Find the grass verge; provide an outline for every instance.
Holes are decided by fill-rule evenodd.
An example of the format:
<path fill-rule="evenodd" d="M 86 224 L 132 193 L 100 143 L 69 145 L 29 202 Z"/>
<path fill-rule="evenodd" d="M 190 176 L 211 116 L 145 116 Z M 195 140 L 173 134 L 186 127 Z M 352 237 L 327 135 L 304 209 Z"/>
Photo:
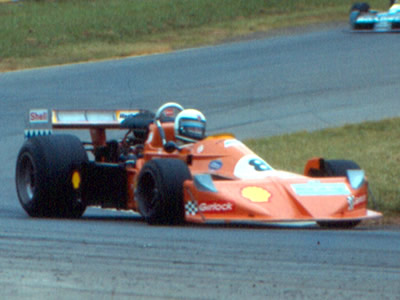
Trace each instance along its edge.
<path fill-rule="evenodd" d="M 17 2 L 0 3 L 0 61 L 0 71 L 101 59 L 170 51 L 177 49 L 215 43 L 235 37 L 255 32 L 263 32 L 276 28 L 297 26 L 330 21 L 346 21 L 352 1 L 346 0 L 245 0 L 145 0 L 21 0 Z M 370 0 L 371 7 L 382 8 L 383 4 L 378 0 Z"/>
<path fill-rule="evenodd" d="M 303 173 L 304 167 L 307 160 L 312 157 L 323 157 L 327 159 L 351 159 L 358 163 L 366 172 L 377 209 L 389 217 L 400 216 L 400 188 L 399 184 L 400 172 L 399 164 L 400 160 L 400 141 L 399 137 L 400 129 L 400 117 L 376 122 L 369 122 L 313 132 L 303 132 L 259 139 L 246 140 L 246 144 L 267 161 L 275 168 L 292 171 L 298 173 Z M 372 204 L 370 200 L 370 208 Z"/>

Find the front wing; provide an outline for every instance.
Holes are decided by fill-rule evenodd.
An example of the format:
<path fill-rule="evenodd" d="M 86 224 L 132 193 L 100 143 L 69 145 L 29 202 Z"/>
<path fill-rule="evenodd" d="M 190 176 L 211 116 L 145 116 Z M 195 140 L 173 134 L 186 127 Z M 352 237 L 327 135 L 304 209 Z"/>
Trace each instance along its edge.
<path fill-rule="evenodd" d="M 400 32 L 400 14 L 362 14 L 354 13 L 358 15 L 355 16 L 350 15 L 350 23 L 354 31 L 361 32 L 359 31 L 376 32 Z"/>

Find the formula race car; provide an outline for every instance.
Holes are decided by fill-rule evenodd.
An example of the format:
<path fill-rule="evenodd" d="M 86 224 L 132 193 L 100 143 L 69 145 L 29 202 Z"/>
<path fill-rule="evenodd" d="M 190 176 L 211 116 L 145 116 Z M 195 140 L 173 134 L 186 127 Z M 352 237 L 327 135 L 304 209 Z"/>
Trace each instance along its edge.
<path fill-rule="evenodd" d="M 357 225 L 361 220 L 381 217 L 380 213 L 367 209 L 368 193 L 368 184 L 363 170 L 354 162 L 345 160 L 327 160 L 320 158 L 312 158 L 306 163 L 304 175 L 276 170 L 232 135 L 228 134 L 205 136 L 206 120 L 202 113 L 193 109 L 183 109 L 178 103 L 166 103 L 154 113 L 147 110 L 60 110 L 34 109 L 29 111 L 29 128 L 25 132 L 26 140 L 18 155 L 16 167 L 16 185 L 19 201 L 26 212 L 33 217 L 76 218 L 82 216 L 87 206 L 128 210 L 140 213 L 149 224 L 180 224 L 186 221 L 199 223 L 216 222 L 291 222 L 316 221 L 320 226 L 349 228 Z M 89 129 L 90 141 L 85 142 L 77 137 L 81 129 Z M 72 131 L 78 129 L 76 135 L 54 133 L 61 129 Z M 106 137 L 106 129 L 107 135 L 122 132 L 119 139 Z"/>
<path fill-rule="evenodd" d="M 370 10 L 370 7 L 368 3 L 356 3 L 351 7 L 350 14 L 350 24 L 352 29 L 356 31 L 362 31 L 385 32 L 400 32 L 400 1 L 396 0 L 396 1 L 391 0 L 390 3 L 391 6 L 387 12 L 381 12 L 374 10 Z"/>

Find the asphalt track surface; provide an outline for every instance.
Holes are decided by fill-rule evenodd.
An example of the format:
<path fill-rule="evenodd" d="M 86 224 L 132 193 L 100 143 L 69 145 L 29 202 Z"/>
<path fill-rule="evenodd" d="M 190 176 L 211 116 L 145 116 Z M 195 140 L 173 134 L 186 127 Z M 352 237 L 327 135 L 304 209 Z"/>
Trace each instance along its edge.
<path fill-rule="evenodd" d="M 400 231 L 395 227 L 361 225 L 352 230 L 322 230 L 312 226 L 304 228 L 240 225 L 189 225 L 177 227 L 149 226 L 137 215 L 91 209 L 79 220 L 31 219 L 20 208 L 14 188 L 14 170 L 17 153 L 23 141 L 24 120 L 28 108 L 155 108 L 167 100 L 175 100 L 187 107 L 194 107 L 203 111 L 207 118 L 209 132 L 232 131 L 240 138 L 272 135 L 300 130 L 311 130 L 366 120 L 400 116 L 400 43 L 398 34 L 349 34 L 344 24 L 319 30 L 307 30 L 289 34 L 272 36 L 167 54 L 0 74 L 0 153 L 1 175 L 0 196 L 0 286 L 2 299 L 312 299 L 400 299 Z"/>

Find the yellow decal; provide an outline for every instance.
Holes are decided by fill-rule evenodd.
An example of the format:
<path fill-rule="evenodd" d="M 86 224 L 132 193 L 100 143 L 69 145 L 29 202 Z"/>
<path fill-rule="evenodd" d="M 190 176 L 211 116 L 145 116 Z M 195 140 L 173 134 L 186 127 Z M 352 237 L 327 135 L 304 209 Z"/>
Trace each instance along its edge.
<path fill-rule="evenodd" d="M 268 202 L 271 196 L 271 194 L 266 190 L 262 188 L 254 186 L 250 187 L 247 187 L 242 190 L 242 196 L 247 199 L 253 202 L 258 202 L 256 203 L 264 202 Z"/>
<path fill-rule="evenodd" d="M 78 171 L 74 171 L 72 175 L 72 183 L 73 187 L 75 190 L 79 189 L 81 181 L 81 179 L 80 175 Z"/>
<path fill-rule="evenodd" d="M 236 137 L 233 134 L 229 133 L 218 133 L 220 134 L 216 134 L 208 136 L 205 138 L 206 140 L 215 139 L 231 139 Z"/>

